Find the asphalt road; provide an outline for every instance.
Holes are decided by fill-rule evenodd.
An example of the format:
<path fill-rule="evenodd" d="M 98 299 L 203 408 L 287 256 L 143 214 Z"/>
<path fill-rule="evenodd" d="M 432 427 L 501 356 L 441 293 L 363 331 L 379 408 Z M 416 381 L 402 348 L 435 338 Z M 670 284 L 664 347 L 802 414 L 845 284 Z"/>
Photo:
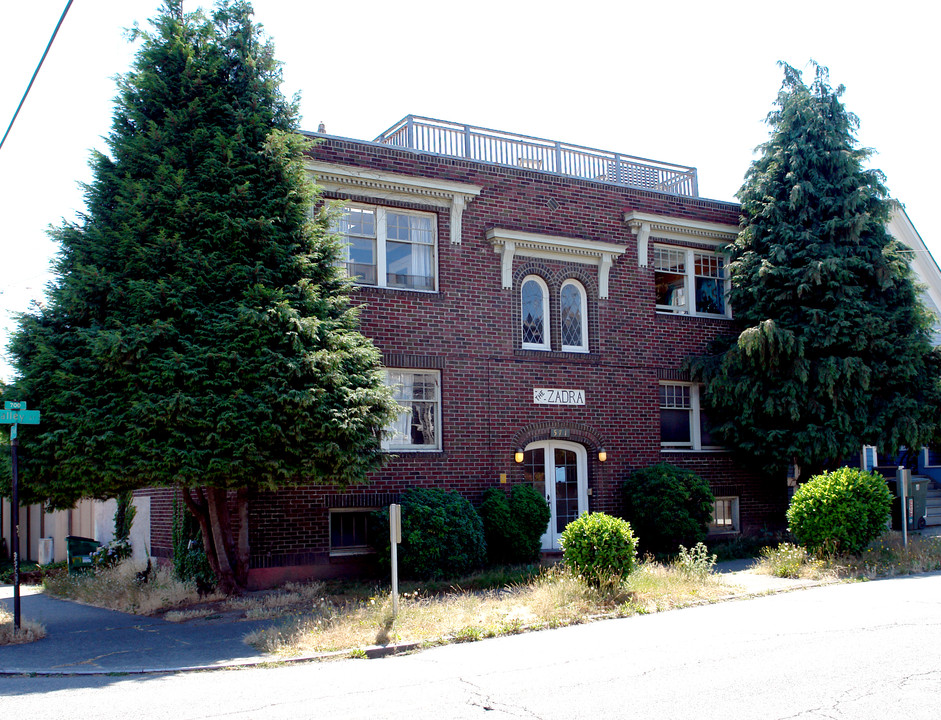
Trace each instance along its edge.
<path fill-rule="evenodd" d="M 791 718 L 936 720 L 941 714 L 941 574 L 881 581 L 834 585 L 677 611 L 434 649 L 412 655 L 373 660 L 348 660 L 277 667 L 179 674 L 79 677 L 0 677 L 0 710 L 9 718 L 258 718 L 553 718 L 780 719 Z"/>

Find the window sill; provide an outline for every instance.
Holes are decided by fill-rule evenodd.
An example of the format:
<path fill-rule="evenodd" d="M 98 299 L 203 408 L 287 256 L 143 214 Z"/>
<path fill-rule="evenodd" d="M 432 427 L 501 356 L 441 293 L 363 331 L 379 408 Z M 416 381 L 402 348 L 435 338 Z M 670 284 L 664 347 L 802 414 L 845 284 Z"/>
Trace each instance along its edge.
<path fill-rule="evenodd" d="M 377 553 L 373 548 L 349 548 L 347 549 L 331 549 L 329 552 L 329 558 L 341 558 L 362 557 L 374 555 Z"/>
<path fill-rule="evenodd" d="M 543 360 L 562 360 L 578 362 L 598 362 L 601 358 L 600 354 L 596 352 L 585 352 L 549 350 L 533 350 L 521 348 L 514 349 L 514 355 L 518 358 L 522 359 Z"/>
<path fill-rule="evenodd" d="M 730 451 L 725 448 L 714 447 L 695 449 L 697 448 L 683 447 L 661 446 L 661 453 L 681 453 L 686 454 L 695 453 L 718 454 L 727 453 Z"/>
<path fill-rule="evenodd" d="M 691 318 L 709 320 L 730 321 L 734 319 L 729 315 L 712 314 L 702 313 L 690 313 L 683 311 L 671 311 L 658 308 L 655 313 L 660 316 L 687 318 Z"/>
<path fill-rule="evenodd" d="M 442 448 L 427 448 L 405 447 L 383 447 L 382 452 L 389 455 L 412 454 L 422 454 L 424 455 L 437 454 L 444 455 Z"/>
<path fill-rule="evenodd" d="M 372 285 L 353 283 L 354 290 L 358 290 L 370 292 L 391 293 L 416 293 L 426 295 L 438 295 L 440 290 L 429 290 L 406 288 Z"/>

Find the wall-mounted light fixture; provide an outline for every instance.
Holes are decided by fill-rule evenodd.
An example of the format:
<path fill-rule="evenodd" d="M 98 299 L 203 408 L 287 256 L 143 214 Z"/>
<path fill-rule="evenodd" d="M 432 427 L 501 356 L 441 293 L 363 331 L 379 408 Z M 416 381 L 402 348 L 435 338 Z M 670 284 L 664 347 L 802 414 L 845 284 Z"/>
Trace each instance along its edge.
<path fill-rule="evenodd" d="M 524 451 L 522 448 L 518 448 L 515 452 L 514 457 L 516 463 L 522 463 L 524 459 Z"/>
<path fill-rule="evenodd" d="M 604 447 L 600 447 L 598 450 L 598 461 L 604 463 L 607 459 L 607 455 L 606 451 Z"/>

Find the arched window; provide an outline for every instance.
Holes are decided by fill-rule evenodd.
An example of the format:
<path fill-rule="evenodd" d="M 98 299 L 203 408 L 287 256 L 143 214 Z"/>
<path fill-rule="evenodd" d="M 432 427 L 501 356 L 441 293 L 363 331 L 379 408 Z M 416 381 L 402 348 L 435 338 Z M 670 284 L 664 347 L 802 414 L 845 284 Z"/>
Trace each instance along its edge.
<path fill-rule="evenodd" d="M 588 352 L 587 319 L 587 301 L 585 289 L 577 280 L 567 280 L 563 283 L 560 293 L 560 329 L 562 350 L 570 352 Z"/>
<path fill-rule="evenodd" d="M 548 287 L 542 279 L 536 276 L 527 276 L 523 281 L 521 287 L 521 317 L 522 349 L 546 350 L 550 349 Z"/>

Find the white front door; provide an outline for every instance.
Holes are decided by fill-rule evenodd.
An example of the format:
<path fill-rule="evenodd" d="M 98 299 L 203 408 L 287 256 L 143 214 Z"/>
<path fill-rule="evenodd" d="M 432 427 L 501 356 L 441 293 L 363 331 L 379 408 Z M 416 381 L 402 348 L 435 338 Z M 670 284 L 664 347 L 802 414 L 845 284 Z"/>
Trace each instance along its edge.
<path fill-rule="evenodd" d="M 560 550 L 559 538 L 566 525 L 587 510 L 587 455 L 584 447 L 580 444 L 564 441 L 551 440 L 531 443 L 524 450 L 524 473 L 527 480 L 546 498 L 551 510 L 550 522 L 542 539 L 542 550 Z"/>

